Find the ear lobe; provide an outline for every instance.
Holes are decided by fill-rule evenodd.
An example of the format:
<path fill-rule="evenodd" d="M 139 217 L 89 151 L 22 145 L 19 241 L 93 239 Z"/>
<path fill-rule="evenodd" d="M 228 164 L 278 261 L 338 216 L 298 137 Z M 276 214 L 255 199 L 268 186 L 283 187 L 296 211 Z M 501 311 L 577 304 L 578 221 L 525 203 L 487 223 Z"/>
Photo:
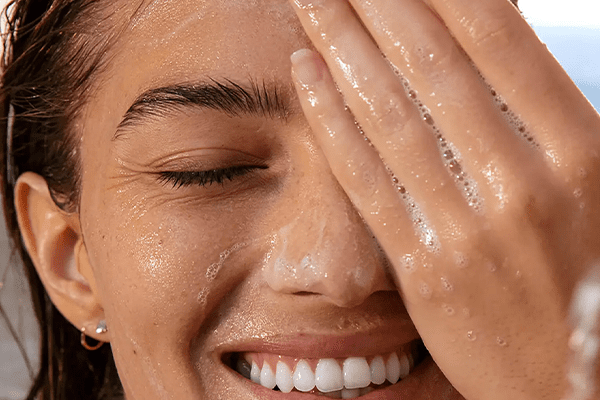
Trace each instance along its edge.
<path fill-rule="evenodd" d="M 93 329 L 99 320 L 104 318 L 102 309 L 97 293 L 93 271 L 90 265 L 82 236 L 80 230 L 78 216 L 61 210 L 54 202 L 50 194 L 46 181 L 39 175 L 28 172 L 20 175 L 15 188 L 15 206 L 21 234 L 25 245 L 40 278 L 53 303 L 66 319 L 78 328 L 86 327 L 86 335 L 96 338 Z M 104 335 L 101 340 L 106 341 Z"/>

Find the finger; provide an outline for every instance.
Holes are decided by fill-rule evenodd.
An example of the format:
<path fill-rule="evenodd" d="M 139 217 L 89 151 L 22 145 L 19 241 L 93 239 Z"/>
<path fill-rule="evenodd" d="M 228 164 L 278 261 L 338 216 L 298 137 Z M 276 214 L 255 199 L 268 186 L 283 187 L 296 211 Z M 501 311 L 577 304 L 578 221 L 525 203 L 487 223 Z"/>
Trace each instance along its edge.
<path fill-rule="evenodd" d="M 545 46 L 538 38 L 513 4 L 506 0 L 429 0 L 455 37 L 491 85 L 502 95 L 513 111 L 525 121 L 545 151 L 547 160 L 559 168 L 580 163 L 582 157 L 597 149 L 600 139 L 600 117 Z"/>
<path fill-rule="evenodd" d="M 413 253 L 423 247 L 413 228 L 413 223 L 397 190 L 392 183 L 392 179 L 377 153 L 367 142 L 357 127 L 351 114 L 345 110 L 343 100 L 337 91 L 333 80 L 322 59 L 316 54 L 308 50 L 301 50 L 292 55 L 293 69 L 293 76 L 303 111 L 327 159 L 334 175 L 375 235 L 393 264 L 397 266 L 404 255 Z"/>
<path fill-rule="evenodd" d="M 484 195 L 487 201 L 499 204 L 499 199 L 506 195 L 500 195 L 490 180 L 490 176 L 510 176 L 519 175 L 521 181 L 525 178 L 524 165 L 535 164 L 536 159 L 541 160 L 541 156 L 517 136 L 494 102 L 489 89 L 462 51 L 456 44 L 444 25 L 428 6 L 420 0 L 389 1 L 381 0 L 366 1 L 362 0 L 352 0 L 356 11 L 380 48 L 393 64 L 397 66 L 417 92 L 420 99 L 429 107 L 436 125 L 447 139 L 455 145 L 462 155 L 461 163 L 469 173 L 479 184 L 481 190 L 491 186 L 491 192 Z M 504 193 L 512 192 L 513 188 L 505 186 L 518 181 L 506 179 L 503 188 Z M 528 173 L 539 172 L 533 168 Z"/>
<path fill-rule="evenodd" d="M 310 10 L 300 8 L 298 13 L 301 21 L 317 47 L 324 53 L 324 57 L 354 116 L 360 124 L 386 164 L 401 181 L 435 226 L 444 229 L 440 224 L 449 224 L 456 227 L 457 220 L 466 220 L 464 216 L 472 213 L 442 160 L 436 139 L 430 126 L 424 122 L 417 108 L 407 96 L 403 84 L 390 68 L 356 18 L 347 2 L 340 0 L 324 1 L 322 7 L 314 7 Z M 320 19 L 317 27 L 311 21 L 312 17 Z"/>

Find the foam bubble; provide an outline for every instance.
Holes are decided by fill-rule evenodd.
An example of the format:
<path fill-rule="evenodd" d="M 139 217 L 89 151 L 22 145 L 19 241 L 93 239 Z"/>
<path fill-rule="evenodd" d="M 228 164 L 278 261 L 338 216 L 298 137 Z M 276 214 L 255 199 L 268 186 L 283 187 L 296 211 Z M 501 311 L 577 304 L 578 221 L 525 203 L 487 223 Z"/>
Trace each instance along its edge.
<path fill-rule="evenodd" d="M 412 221 L 415 228 L 420 237 L 422 243 L 426 245 L 429 250 L 434 253 L 439 253 L 441 246 L 437 234 L 428 222 L 425 216 L 411 196 L 406 192 L 402 196 L 408 206 L 407 208 Z"/>
<path fill-rule="evenodd" d="M 445 277 L 442 277 L 440 278 L 443 289 L 448 292 L 453 291 L 454 287 L 452 283 Z"/>
<path fill-rule="evenodd" d="M 402 255 L 400 262 L 400 264 L 404 270 L 408 273 L 412 273 L 416 270 L 414 258 L 411 254 L 407 254 L 403 256 Z"/>
<path fill-rule="evenodd" d="M 444 304 L 443 303 L 442 308 L 448 316 L 451 316 L 455 314 L 455 312 L 454 308 L 446 304 Z"/>
<path fill-rule="evenodd" d="M 399 180 L 388 170 L 388 171 L 392 176 L 392 181 L 396 186 L 398 192 L 413 223 L 413 227 L 420 238 L 421 242 L 427 246 L 428 250 L 434 253 L 439 253 L 441 246 L 436 232 L 431 226 L 423 213 L 415 201 L 410 195 L 404 186 L 400 184 Z"/>
<path fill-rule="evenodd" d="M 419 292 L 422 297 L 426 299 L 431 299 L 432 296 L 432 292 L 430 288 L 426 283 L 422 282 L 419 287 Z"/>
<path fill-rule="evenodd" d="M 206 277 L 209 282 L 216 278 L 224 263 L 228 258 L 231 254 L 247 246 L 247 243 L 242 242 L 236 244 L 231 247 L 220 253 L 219 257 L 219 261 L 214 263 L 210 264 L 206 271 Z"/>
<path fill-rule="evenodd" d="M 198 303 L 204 306 L 207 304 L 207 300 L 209 292 L 209 289 L 207 288 L 203 288 L 198 294 L 197 299 Z"/>
<path fill-rule="evenodd" d="M 424 121 L 429 125 L 433 126 L 435 122 L 434 121 L 430 113 L 424 113 L 423 118 Z"/>
<path fill-rule="evenodd" d="M 468 257 L 463 253 L 458 251 L 454 253 L 454 260 L 455 264 L 458 268 L 463 269 L 467 267 L 469 263 L 469 261 Z"/>
<path fill-rule="evenodd" d="M 503 97 L 494 89 L 488 85 L 491 94 L 494 100 L 494 102 L 514 132 L 533 148 L 539 149 L 540 146 L 528 130 L 525 124 L 518 115 L 517 115 L 511 110 Z"/>
<path fill-rule="evenodd" d="M 476 212 L 481 213 L 483 210 L 483 202 L 478 192 L 478 189 L 476 181 L 466 174 L 461 165 L 461 155 L 459 151 L 451 142 L 447 142 L 437 129 L 438 147 L 443 161 L 448 169 L 450 174 L 459 188 L 468 205 L 472 207 Z"/>

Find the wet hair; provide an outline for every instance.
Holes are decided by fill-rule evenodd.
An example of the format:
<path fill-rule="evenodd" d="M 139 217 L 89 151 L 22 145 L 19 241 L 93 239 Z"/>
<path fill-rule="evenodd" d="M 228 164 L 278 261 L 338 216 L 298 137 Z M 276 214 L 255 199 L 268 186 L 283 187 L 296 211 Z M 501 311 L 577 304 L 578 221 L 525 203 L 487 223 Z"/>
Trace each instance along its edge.
<path fill-rule="evenodd" d="M 0 93 L 0 175 L 5 219 L 15 254 L 21 259 L 30 288 L 34 312 L 40 328 L 40 365 L 27 399 L 61 400 L 66 399 L 105 399 L 120 396 L 122 391 L 109 344 L 92 353 L 80 345 L 80 332 L 65 319 L 52 303 L 37 274 L 20 235 L 14 203 L 15 180 L 20 174 L 29 171 L 39 174 L 46 180 L 53 199 L 59 208 L 68 213 L 78 211 L 79 179 L 78 134 L 74 123 L 83 104 L 90 95 L 92 79 L 98 75 L 106 63 L 110 46 L 116 36 L 114 24 L 110 22 L 110 2 L 94 0 L 12 0 L 4 11 L 8 24 L 4 40 L 5 49 L 2 60 L 2 75 Z"/>

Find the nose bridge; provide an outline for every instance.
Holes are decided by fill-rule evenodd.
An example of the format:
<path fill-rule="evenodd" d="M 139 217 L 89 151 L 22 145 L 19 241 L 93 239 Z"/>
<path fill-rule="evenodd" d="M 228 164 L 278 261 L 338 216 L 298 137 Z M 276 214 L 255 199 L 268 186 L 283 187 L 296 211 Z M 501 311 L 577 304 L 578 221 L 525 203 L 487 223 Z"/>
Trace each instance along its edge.
<path fill-rule="evenodd" d="M 385 271 L 385 258 L 361 218 L 335 180 L 311 189 L 311 193 L 296 197 L 296 212 L 290 222 L 273 235 L 272 249 L 266 261 L 265 279 L 273 290 L 291 294 L 308 293 L 319 294 L 326 300 L 338 306 L 349 307 L 361 304 L 369 295 L 378 290 L 390 290 L 394 288 Z"/>

